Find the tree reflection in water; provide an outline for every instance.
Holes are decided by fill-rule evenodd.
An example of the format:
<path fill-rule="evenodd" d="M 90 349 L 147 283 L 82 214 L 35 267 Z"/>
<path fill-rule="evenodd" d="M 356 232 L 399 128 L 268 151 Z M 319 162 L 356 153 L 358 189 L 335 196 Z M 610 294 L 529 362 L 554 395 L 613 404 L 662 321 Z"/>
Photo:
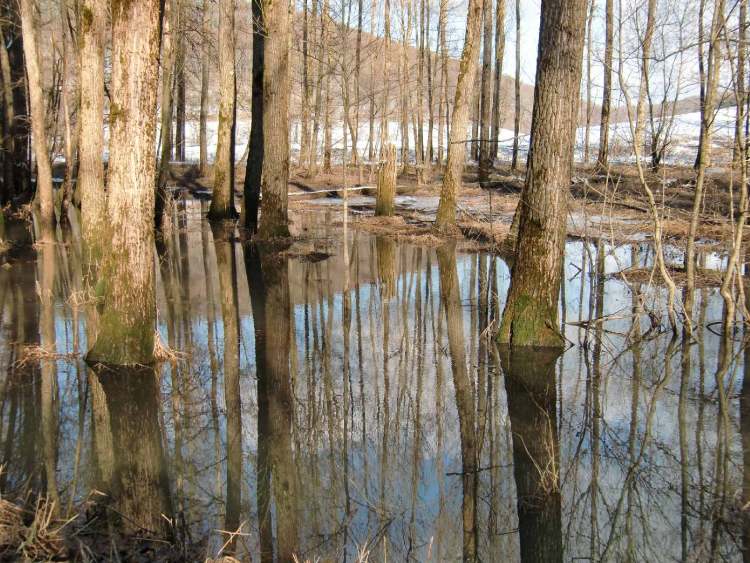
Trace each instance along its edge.
<path fill-rule="evenodd" d="M 499 257 L 450 248 L 422 248 L 356 231 L 348 241 L 345 261 L 339 235 L 305 222 L 320 238 L 279 248 L 240 243 L 236 234 L 201 222 L 201 207 L 189 200 L 176 205 L 159 241 L 156 295 L 160 339 L 177 353 L 170 362 L 143 369 L 88 368 L 77 356 L 96 335 L 96 303 L 81 298 L 87 283 L 77 241 L 66 232 L 58 243 L 32 248 L 27 229 L 7 229 L 16 242 L 0 271 L 1 330 L 0 431 L 0 489 L 6 499 L 27 490 L 60 500 L 61 516 L 106 492 L 107 520 L 114 528 L 201 544 L 204 555 L 231 554 L 240 560 L 352 559 L 363 549 L 375 560 L 567 561 L 573 559 L 645 561 L 698 559 L 743 560 L 742 544 L 748 540 L 748 363 L 741 328 L 726 339 L 704 327 L 723 317 L 720 297 L 709 288 L 697 293 L 694 339 L 673 338 L 652 325 L 662 302 L 659 290 L 608 276 L 604 257 L 611 253 L 622 264 L 650 264 L 653 256 L 644 244 L 619 248 L 576 241 L 567 245 L 564 306 L 568 337 L 575 345 L 558 358 L 541 350 L 513 354 L 492 344 L 508 285 L 508 267 Z"/>

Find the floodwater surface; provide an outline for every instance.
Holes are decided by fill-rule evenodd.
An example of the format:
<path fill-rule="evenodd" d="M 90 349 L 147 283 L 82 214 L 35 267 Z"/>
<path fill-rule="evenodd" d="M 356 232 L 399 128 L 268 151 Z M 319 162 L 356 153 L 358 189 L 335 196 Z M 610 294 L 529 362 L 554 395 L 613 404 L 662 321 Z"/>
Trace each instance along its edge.
<path fill-rule="evenodd" d="M 693 338 L 669 331 L 662 290 L 612 273 L 632 264 L 649 264 L 649 248 L 642 244 L 617 248 L 574 240 L 567 244 L 560 316 L 569 347 L 562 355 L 541 349 L 511 353 L 493 342 L 510 280 L 509 266 L 497 255 L 459 252 L 454 247 L 424 248 L 350 229 L 345 240 L 322 213 L 312 217 L 306 239 L 280 253 L 270 253 L 213 230 L 202 218 L 200 201 L 177 204 L 157 254 L 158 329 L 164 362 L 136 369 L 90 369 L 82 359 L 96 323 L 74 232 L 60 233 L 58 244 L 32 246 L 27 225 L 11 226 L 14 243 L 0 271 L 0 305 L 2 309 L 0 405 L 0 489 L 5 496 L 31 491 L 49 497 L 90 534 L 135 534 L 201 544 L 204 558 L 230 553 L 241 560 L 353 561 L 367 553 L 370 561 L 624 561 L 740 561 L 749 532 L 747 510 L 750 490 L 750 367 L 740 327 L 722 338 L 723 301 L 715 288 L 698 289 Z"/>

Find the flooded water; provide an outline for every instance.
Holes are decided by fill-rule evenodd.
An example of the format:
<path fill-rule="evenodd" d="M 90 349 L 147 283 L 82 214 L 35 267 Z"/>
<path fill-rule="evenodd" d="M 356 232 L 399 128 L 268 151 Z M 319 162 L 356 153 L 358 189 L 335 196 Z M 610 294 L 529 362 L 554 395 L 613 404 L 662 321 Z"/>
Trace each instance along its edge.
<path fill-rule="evenodd" d="M 2 309 L 0 409 L 0 489 L 6 496 L 27 489 L 54 498 L 63 511 L 88 520 L 87 533 L 136 534 L 201 543 L 204 558 L 232 552 L 240 560 L 352 561 L 365 552 L 371 561 L 598 561 L 743 560 L 742 545 L 750 536 L 746 512 L 750 494 L 750 380 L 741 331 L 722 339 L 723 302 L 715 289 L 698 290 L 695 338 L 673 337 L 663 311 L 663 292 L 610 274 L 629 264 L 649 262 L 647 246 L 613 248 L 576 241 L 568 243 L 561 311 L 570 348 L 560 356 L 542 350 L 511 354 L 492 341 L 510 280 L 508 264 L 494 255 L 413 246 L 351 229 L 345 243 L 341 231 L 322 227 L 328 220 L 320 213 L 306 220 L 308 240 L 279 255 L 245 245 L 202 222 L 200 202 L 180 202 L 157 254 L 158 331 L 170 361 L 132 370 L 90 369 L 81 357 L 95 328 L 74 232 L 64 234 L 58 244 L 32 248 L 27 226 L 12 225 L 13 247 L 0 271 L 0 305 Z"/>

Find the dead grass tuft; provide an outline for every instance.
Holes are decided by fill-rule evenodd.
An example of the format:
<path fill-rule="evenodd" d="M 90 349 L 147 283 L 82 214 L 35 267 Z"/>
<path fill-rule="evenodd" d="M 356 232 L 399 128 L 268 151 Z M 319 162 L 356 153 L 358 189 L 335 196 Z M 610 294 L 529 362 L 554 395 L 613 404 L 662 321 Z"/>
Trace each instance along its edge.
<path fill-rule="evenodd" d="M 23 560 L 40 561 L 67 559 L 68 551 L 63 530 L 70 521 L 61 521 L 55 517 L 55 504 L 44 499 L 37 500 L 35 508 L 33 512 L 26 509 L 5 499 L 0 499 L 0 555 L 5 556 L 15 555 Z"/>
<path fill-rule="evenodd" d="M 29 345 L 24 347 L 18 360 L 14 362 L 13 367 L 20 368 L 43 361 L 65 361 L 72 362 L 78 359 L 79 354 L 71 352 L 67 353 L 60 353 L 47 350 L 40 346 L 36 345 Z"/>
<path fill-rule="evenodd" d="M 167 362 L 174 364 L 180 361 L 188 358 L 188 354 L 182 351 L 178 351 L 171 348 L 162 341 L 160 333 L 155 330 L 154 341 L 154 357 L 157 362 Z"/>

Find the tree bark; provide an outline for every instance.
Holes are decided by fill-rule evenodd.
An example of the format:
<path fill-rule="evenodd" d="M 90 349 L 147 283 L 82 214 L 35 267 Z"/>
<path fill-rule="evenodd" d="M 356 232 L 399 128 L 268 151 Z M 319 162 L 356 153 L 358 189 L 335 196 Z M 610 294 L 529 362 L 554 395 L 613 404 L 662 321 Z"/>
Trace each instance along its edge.
<path fill-rule="evenodd" d="M 495 62 L 494 83 L 492 113 L 492 139 L 491 154 L 493 159 L 497 157 L 499 146 L 499 140 L 501 125 L 501 110 L 500 103 L 502 75 L 506 36 L 505 31 L 505 0 L 496 0 L 495 27 Z"/>
<path fill-rule="evenodd" d="M 377 191 L 375 211 L 375 216 L 393 216 L 394 212 L 394 200 L 396 188 L 396 153 L 395 148 L 392 144 L 388 144 L 383 151 L 383 157 L 378 174 L 377 185 Z"/>
<path fill-rule="evenodd" d="M 154 254 L 154 238 L 155 162 L 154 157 L 156 95 L 158 82 L 159 27 L 159 0 L 143 0 L 139 2 L 119 2 L 112 6 L 112 74 L 110 122 L 111 133 L 107 204 L 109 229 L 108 246 L 103 263 L 103 304 L 99 335 L 88 355 L 89 361 L 116 364 L 149 364 L 153 361 L 155 321 Z"/>
<path fill-rule="evenodd" d="M 52 175 L 46 128 L 45 124 L 47 111 L 43 88 L 39 55 L 37 14 L 38 6 L 35 0 L 20 0 L 21 18 L 27 78 L 29 86 L 29 102 L 31 115 L 32 141 L 37 170 L 36 189 L 36 202 L 40 209 L 41 233 L 43 239 L 52 238 L 55 222 L 54 195 L 52 181 Z"/>
<path fill-rule="evenodd" d="M 244 182 L 244 199 L 242 211 L 243 217 L 241 222 L 248 231 L 254 234 L 257 230 L 264 148 L 263 119 L 263 109 L 264 105 L 263 94 L 264 45 L 263 16 L 261 0 L 252 0 L 253 34 L 251 120 L 251 127 L 249 143 L 249 151 Z"/>
<path fill-rule="evenodd" d="M 103 118 L 104 112 L 104 55 L 105 35 L 107 22 L 106 4 L 100 0 L 82 0 L 78 37 L 80 52 L 80 108 L 79 125 L 80 129 L 79 152 L 78 187 L 81 200 L 81 230 L 86 260 L 90 263 L 98 263 L 102 255 L 104 235 L 107 223 L 106 193 L 104 187 L 104 169 L 103 158 L 104 136 Z"/>
<path fill-rule="evenodd" d="M 216 155 L 214 166 L 214 179 L 212 197 L 208 215 L 209 219 L 215 221 L 236 219 L 237 213 L 234 203 L 234 172 L 233 135 L 235 115 L 235 0 L 219 0 L 219 28 L 218 32 L 220 88 L 219 114 Z"/>
<path fill-rule="evenodd" d="M 603 93 L 600 124 L 599 148 L 597 162 L 597 166 L 600 170 L 604 170 L 608 168 L 609 148 L 609 129 L 611 106 L 611 93 L 614 37 L 614 0 L 606 0 L 605 17 L 605 52 L 603 72 L 604 74 Z"/>
<path fill-rule="evenodd" d="M 519 204 L 520 218 L 517 253 L 512 269 L 509 293 L 498 336 L 500 341 L 515 346 L 562 346 L 563 341 L 558 328 L 558 307 L 567 218 L 567 200 L 570 183 L 579 101 L 583 44 L 586 13 L 586 0 L 543 0 L 541 14 L 534 106 L 532 118 L 531 142 L 525 183 Z"/>
<path fill-rule="evenodd" d="M 175 41 L 177 18 L 177 0 L 164 0 L 162 18 L 161 63 L 162 70 L 160 102 L 161 106 L 160 137 L 161 142 L 155 204 L 155 224 L 157 229 L 161 228 L 167 196 L 166 185 L 169 174 L 169 166 L 172 154 L 173 139 L 172 135 L 173 107 L 173 91 L 176 57 Z"/>
<path fill-rule="evenodd" d="M 199 168 L 201 177 L 207 176 L 208 172 L 207 133 L 207 118 L 209 98 L 209 82 L 210 48 L 211 41 L 209 41 L 210 33 L 210 5 L 209 0 L 203 0 L 202 9 L 202 34 L 201 57 L 201 83 L 199 137 Z"/>
<path fill-rule="evenodd" d="M 514 133 L 512 153 L 512 161 L 511 166 L 512 170 L 516 170 L 518 166 L 518 155 L 519 147 L 521 103 L 520 94 L 520 51 L 521 27 L 520 0 L 516 0 L 515 9 L 515 28 L 516 32 L 515 41 L 515 71 L 514 90 L 515 94 L 514 117 Z"/>
<path fill-rule="evenodd" d="M 288 115 L 289 101 L 289 2 L 276 2 L 272 0 L 262 0 L 265 36 L 263 76 L 263 113 L 264 151 L 262 171 L 262 182 L 263 204 L 258 235 L 263 238 L 284 237 L 289 235 L 287 214 L 289 161 L 289 120 Z"/>
<path fill-rule="evenodd" d="M 482 93 L 481 104 L 481 126 L 479 170 L 479 181 L 486 181 L 489 177 L 489 171 L 492 166 L 494 158 L 491 149 L 492 145 L 491 141 L 492 79 L 493 39 L 493 19 L 492 0 L 484 0 L 483 5 L 484 36 L 483 41 L 483 60 L 481 80 L 481 89 Z"/>
<path fill-rule="evenodd" d="M 482 7 L 482 0 L 469 0 L 467 19 L 467 27 L 462 55 L 460 60 L 459 71 L 454 99 L 454 107 L 451 118 L 450 133 L 453 137 L 449 140 L 448 157 L 435 224 L 437 230 L 452 230 L 456 228 L 456 212 L 457 194 L 462 182 L 462 174 L 466 158 L 465 137 L 469 112 L 469 104 L 473 94 L 479 47 Z"/>

